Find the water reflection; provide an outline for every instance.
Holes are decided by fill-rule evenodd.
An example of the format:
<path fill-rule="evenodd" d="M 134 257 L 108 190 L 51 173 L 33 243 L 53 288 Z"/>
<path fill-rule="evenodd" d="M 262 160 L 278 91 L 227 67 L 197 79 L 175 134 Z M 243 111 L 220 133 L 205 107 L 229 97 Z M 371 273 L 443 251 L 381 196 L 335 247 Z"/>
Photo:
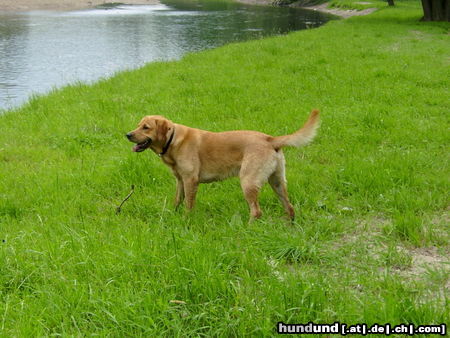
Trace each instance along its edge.
<path fill-rule="evenodd" d="M 0 13 L 0 109 L 8 109 L 25 101 L 31 93 L 43 93 L 52 88 L 76 81 L 94 81 L 101 77 L 109 76 L 120 70 L 138 67 L 149 61 L 177 59 L 186 53 L 219 46 L 229 42 L 249 39 L 317 26 L 327 21 L 329 17 L 320 13 L 289 8 L 249 6 L 231 3 L 216 3 L 212 1 L 196 2 L 167 0 L 164 5 L 144 6 L 121 6 L 111 9 L 101 9 L 67 12 L 56 12 L 40 11 L 21 13 Z"/>
<path fill-rule="evenodd" d="M 17 80 L 20 76 L 21 70 L 16 64 L 21 64 L 26 67 L 26 60 L 25 55 L 28 36 L 28 29 L 27 25 L 24 25 L 20 16 L 14 15 L 7 16 L 7 25 L 5 16 L 0 15 L 0 109 L 4 106 L 3 102 L 12 99 L 19 86 Z"/>

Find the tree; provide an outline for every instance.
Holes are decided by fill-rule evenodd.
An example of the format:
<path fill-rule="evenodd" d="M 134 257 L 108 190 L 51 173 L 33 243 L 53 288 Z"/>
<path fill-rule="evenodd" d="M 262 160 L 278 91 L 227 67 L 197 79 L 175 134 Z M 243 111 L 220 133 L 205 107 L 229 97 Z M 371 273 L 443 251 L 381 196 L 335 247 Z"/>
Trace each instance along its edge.
<path fill-rule="evenodd" d="M 394 0 L 387 0 L 389 6 L 394 6 Z"/>
<path fill-rule="evenodd" d="M 450 0 L 421 0 L 424 13 L 423 21 L 450 21 Z"/>

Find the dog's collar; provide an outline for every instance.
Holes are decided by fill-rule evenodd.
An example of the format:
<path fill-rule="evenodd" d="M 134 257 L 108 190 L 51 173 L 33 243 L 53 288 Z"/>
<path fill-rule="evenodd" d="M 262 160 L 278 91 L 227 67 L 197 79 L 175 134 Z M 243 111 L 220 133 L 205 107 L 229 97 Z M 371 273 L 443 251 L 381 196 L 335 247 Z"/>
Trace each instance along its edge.
<path fill-rule="evenodd" d="M 163 146 L 162 152 L 158 155 L 161 156 L 165 155 L 168 150 L 169 146 L 170 146 L 172 141 L 173 141 L 174 134 L 175 132 L 175 128 L 171 135 L 168 141 L 164 147 Z"/>

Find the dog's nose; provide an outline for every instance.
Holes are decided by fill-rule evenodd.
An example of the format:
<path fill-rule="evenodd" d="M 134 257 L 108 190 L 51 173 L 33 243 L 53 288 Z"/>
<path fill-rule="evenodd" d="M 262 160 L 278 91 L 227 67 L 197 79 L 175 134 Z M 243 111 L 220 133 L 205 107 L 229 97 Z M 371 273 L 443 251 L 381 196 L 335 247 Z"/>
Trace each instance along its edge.
<path fill-rule="evenodd" d="M 130 132 L 131 133 L 127 133 L 126 136 L 129 140 L 132 136 L 132 133 Z"/>

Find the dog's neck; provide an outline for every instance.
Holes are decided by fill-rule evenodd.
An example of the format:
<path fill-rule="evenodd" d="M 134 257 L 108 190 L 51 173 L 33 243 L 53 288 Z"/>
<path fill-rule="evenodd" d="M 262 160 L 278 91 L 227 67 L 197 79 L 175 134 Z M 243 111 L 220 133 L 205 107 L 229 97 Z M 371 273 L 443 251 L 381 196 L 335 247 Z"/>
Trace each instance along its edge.
<path fill-rule="evenodd" d="M 175 128 L 174 128 L 172 133 L 170 137 L 169 138 L 169 139 L 162 149 L 161 153 L 159 153 L 159 156 L 162 156 L 166 154 L 173 140 L 175 132 Z"/>

